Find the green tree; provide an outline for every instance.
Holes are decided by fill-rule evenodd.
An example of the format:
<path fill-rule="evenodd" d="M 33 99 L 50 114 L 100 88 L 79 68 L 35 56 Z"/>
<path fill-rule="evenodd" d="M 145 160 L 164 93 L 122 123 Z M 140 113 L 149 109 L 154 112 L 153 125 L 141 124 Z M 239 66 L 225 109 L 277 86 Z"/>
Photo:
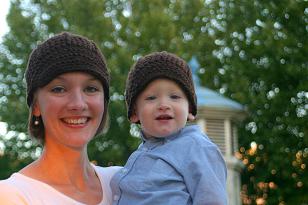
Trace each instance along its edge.
<path fill-rule="evenodd" d="M 223 0 L 219 1 L 203 0 L 140 0 L 136 1 L 120 0 L 86 0 L 82 1 L 66 0 L 38 0 L 26 1 L 16 0 L 11 3 L 10 11 L 7 19 L 11 31 L 5 36 L 0 49 L 0 120 L 8 123 L 9 135 L 0 137 L 0 144 L 5 146 L 4 153 L 0 153 L 0 178 L 8 177 L 10 173 L 19 169 L 37 157 L 41 149 L 26 136 L 27 117 L 28 113 L 25 100 L 25 87 L 23 76 L 29 54 L 36 44 L 51 35 L 66 30 L 87 36 L 98 44 L 106 57 L 111 74 L 111 100 L 109 108 L 109 130 L 105 135 L 98 137 L 89 144 L 89 156 L 100 165 L 123 164 L 139 142 L 135 136 L 134 129 L 127 121 L 124 99 L 124 89 L 126 77 L 130 67 L 139 57 L 152 51 L 165 50 L 176 53 L 188 61 L 194 55 L 201 64 L 199 74 L 203 84 L 245 105 L 250 115 L 240 128 L 240 149 L 238 155 L 246 165 L 242 175 L 243 204 L 256 204 L 258 200 L 265 200 L 267 204 L 307 204 L 307 185 L 308 177 L 306 171 L 308 153 L 307 140 L 307 57 L 307 4 L 303 1 L 264 1 L 260 0 L 246 1 Z M 255 151 L 251 144 L 258 145 Z"/>
<path fill-rule="evenodd" d="M 240 155 L 246 165 L 242 177 L 244 204 L 255 204 L 257 200 L 264 201 L 268 204 L 308 204 L 307 189 L 308 178 L 307 171 L 308 154 L 307 121 L 308 92 L 307 45 L 307 3 L 303 1 L 263 1 L 259 0 L 251 1 L 236 1 L 229 0 L 219 2 L 215 10 L 215 15 L 221 17 L 216 24 L 223 27 L 223 35 L 214 41 L 220 46 L 213 52 L 220 61 L 219 68 L 214 70 L 213 75 L 205 76 L 205 79 L 211 78 L 215 79 L 213 86 L 220 90 L 225 94 L 247 106 L 250 115 L 240 130 Z M 254 151 L 250 146 L 252 142 L 258 146 Z"/>
<path fill-rule="evenodd" d="M 1 141 L 5 146 L 4 154 L 1 159 L 7 164 L 14 162 L 19 166 L 9 166 L 10 171 L 5 172 L 1 177 L 2 178 L 9 176 L 10 172 L 15 171 L 29 162 L 29 158 L 22 157 L 27 152 L 32 160 L 36 158 L 39 151 L 31 139 L 27 138 L 21 140 L 20 135 L 27 132 L 27 121 L 28 111 L 25 100 L 25 84 L 23 80 L 24 73 L 29 54 L 37 43 L 56 33 L 66 30 L 74 32 L 88 37 L 96 42 L 102 49 L 108 60 L 117 51 L 109 44 L 115 44 L 115 39 L 114 35 L 115 29 L 110 2 L 106 2 L 97 0 L 99 1 L 84 1 L 76 3 L 76 1 L 32 1 L 27 3 L 24 1 L 17 1 L 11 2 L 11 7 L 7 18 L 8 24 L 11 30 L 4 38 L 0 53 L 1 63 L 1 76 L 0 74 L 1 84 L 0 91 L 1 95 L 0 120 L 6 122 L 10 131 L 10 144 L 3 136 Z M 123 164 L 129 155 L 138 143 L 137 139 L 129 136 L 129 124 L 125 122 L 124 102 L 122 97 L 124 76 L 116 75 L 117 69 L 112 69 L 112 63 L 109 67 L 113 76 L 110 109 L 110 115 L 109 122 L 110 128 L 108 134 L 102 137 L 98 137 L 89 144 L 89 157 L 101 165 L 107 165 L 111 163 L 118 164 Z M 123 63 L 127 64 L 127 58 L 119 58 L 116 67 L 127 68 Z"/>

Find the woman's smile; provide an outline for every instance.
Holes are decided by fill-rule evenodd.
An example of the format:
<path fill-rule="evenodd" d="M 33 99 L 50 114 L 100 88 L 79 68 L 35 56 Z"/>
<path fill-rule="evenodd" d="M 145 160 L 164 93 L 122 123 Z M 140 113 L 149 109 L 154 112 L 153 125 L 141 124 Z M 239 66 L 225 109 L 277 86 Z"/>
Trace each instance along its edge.
<path fill-rule="evenodd" d="M 85 117 L 82 117 L 78 118 L 66 118 L 60 119 L 65 123 L 71 125 L 82 125 L 86 124 L 89 120 L 91 118 Z"/>

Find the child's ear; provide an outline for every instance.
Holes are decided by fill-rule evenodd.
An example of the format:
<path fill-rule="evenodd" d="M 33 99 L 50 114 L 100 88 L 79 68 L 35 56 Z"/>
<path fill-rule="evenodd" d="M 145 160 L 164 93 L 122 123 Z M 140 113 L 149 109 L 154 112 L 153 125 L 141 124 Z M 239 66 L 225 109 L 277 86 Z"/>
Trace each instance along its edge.
<path fill-rule="evenodd" d="M 188 121 L 192 121 L 195 120 L 195 116 L 191 113 L 188 114 L 188 119 L 187 117 Z"/>
<path fill-rule="evenodd" d="M 188 121 L 192 121 L 195 120 L 195 116 L 192 114 L 192 109 L 190 105 L 189 107 L 189 113 L 187 119 Z"/>
<path fill-rule="evenodd" d="M 129 119 L 131 123 L 138 123 L 139 122 L 139 118 L 137 114 L 136 106 L 134 106 L 132 112 L 132 113 Z"/>
<path fill-rule="evenodd" d="M 137 123 L 139 120 L 139 119 L 136 113 L 134 113 L 130 116 L 129 120 L 133 123 Z"/>

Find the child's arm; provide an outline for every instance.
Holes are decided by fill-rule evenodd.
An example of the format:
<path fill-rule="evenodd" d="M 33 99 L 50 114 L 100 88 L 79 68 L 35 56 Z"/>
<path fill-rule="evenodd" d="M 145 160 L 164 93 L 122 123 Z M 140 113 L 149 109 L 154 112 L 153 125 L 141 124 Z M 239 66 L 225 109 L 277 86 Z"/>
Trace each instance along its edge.
<path fill-rule="evenodd" d="M 217 147 L 215 145 L 205 146 L 201 145 L 191 149 L 186 159 L 186 169 L 184 172 L 184 180 L 186 184 L 188 190 L 192 197 L 193 205 L 227 205 L 227 198 L 226 183 L 227 171 L 225 163 L 223 158 Z"/>

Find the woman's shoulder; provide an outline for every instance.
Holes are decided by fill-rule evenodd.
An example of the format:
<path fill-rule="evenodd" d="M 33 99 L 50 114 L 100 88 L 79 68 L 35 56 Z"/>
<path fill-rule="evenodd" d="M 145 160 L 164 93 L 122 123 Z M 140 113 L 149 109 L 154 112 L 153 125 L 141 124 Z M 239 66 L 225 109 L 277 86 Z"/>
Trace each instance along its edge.
<path fill-rule="evenodd" d="M 114 174 L 122 168 L 123 167 L 117 166 L 102 167 L 100 166 L 94 166 L 97 173 L 97 174 L 102 176 L 106 178 L 107 176 L 107 178 L 111 178 Z"/>
<path fill-rule="evenodd" d="M 1 205 L 10 204 L 23 204 L 25 203 L 23 191 L 21 190 L 26 189 L 28 188 L 26 186 L 25 188 L 23 181 L 18 177 L 18 173 L 13 173 L 9 178 L 4 180 L 0 180 L 0 203 Z M 23 203 L 20 202 L 24 201 L 23 202 Z"/>
<path fill-rule="evenodd" d="M 103 189 L 104 195 L 104 203 L 102 204 L 112 204 L 112 192 L 110 186 L 109 182 L 110 184 L 111 179 L 116 172 L 122 168 L 118 166 L 102 167 L 98 166 L 94 166 L 94 168 L 99 179 L 100 179 L 101 185 Z"/>
<path fill-rule="evenodd" d="M 122 168 L 121 166 L 110 166 L 106 167 L 95 165 L 94 166 L 96 171 L 107 173 L 110 173 L 115 172 Z"/>
<path fill-rule="evenodd" d="M 7 190 L 10 190 L 15 189 L 21 184 L 20 180 L 18 176 L 20 174 L 16 173 L 13 173 L 9 178 L 2 180 L 0 180 L 0 190 L 1 190 L 0 192 L 1 194 Z"/>

